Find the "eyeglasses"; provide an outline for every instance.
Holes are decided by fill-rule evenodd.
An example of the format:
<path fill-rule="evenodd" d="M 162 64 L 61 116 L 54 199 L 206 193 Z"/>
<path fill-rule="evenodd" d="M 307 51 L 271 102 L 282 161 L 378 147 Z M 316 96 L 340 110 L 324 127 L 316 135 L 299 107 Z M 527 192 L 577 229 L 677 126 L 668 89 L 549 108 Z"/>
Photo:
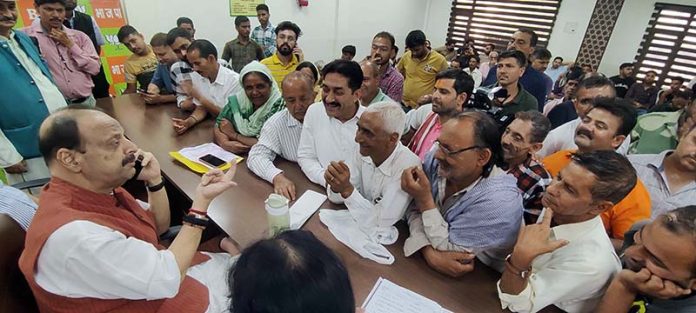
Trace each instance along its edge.
<path fill-rule="evenodd" d="M 455 151 L 451 151 L 443 146 L 442 145 L 437 139 L 434 144 L 436 147 L 448 156 L 453 156 L 462 152 L 468 151 L 469 150 L 481 148 L 480 146 L 473 146 L 461 149 Z"/>

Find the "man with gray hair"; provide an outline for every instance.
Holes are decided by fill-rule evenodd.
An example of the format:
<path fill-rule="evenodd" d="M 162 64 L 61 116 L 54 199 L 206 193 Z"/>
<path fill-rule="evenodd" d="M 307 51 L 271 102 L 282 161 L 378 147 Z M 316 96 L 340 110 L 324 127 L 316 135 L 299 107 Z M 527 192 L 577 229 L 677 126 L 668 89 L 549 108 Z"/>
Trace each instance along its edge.
<path fill-rule="evenodd" d="M 379 68 L 377 64 L 369 60 L 365 60 L 359 63 L 363 74 L 363 82 L 361 87 L 362 95 L 360 99 L 361 105 L 368 106 L 374 103 L 386 101 L 392 102 L 393 100 L 380 90 L 380 83 Z"/>
<path fill-rule="evenodd" d="M 345 203 L 350 213 L 362 230 L 376 242 L 383 244 L 392 244 L 398 239 L 398 232 L 394 224 L 402 218 L 411 200 L 411 196 L 401 189 L 401 175 L 405 169 L 420 165 L 420 159 L 400 142 L 406 117 L 401 107 L 394 102 L 379 102 L 370 105 L 362 115 L 357 123 L 358 128 L 355 139 L 359 146 L 349 167 L 344 161 L 331 162 L 324 174 L 328 185 L 327 189 L 329 200 L 335 203 Z"/>

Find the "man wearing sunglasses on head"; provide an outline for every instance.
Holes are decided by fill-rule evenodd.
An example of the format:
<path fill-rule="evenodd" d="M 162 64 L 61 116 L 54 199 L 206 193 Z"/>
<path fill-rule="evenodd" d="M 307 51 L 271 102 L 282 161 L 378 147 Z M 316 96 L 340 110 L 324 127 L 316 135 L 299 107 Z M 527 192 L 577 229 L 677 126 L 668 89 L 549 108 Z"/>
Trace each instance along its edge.
<path fill-rule="evenodd" d="M 517 179 L 495 165 L 502 158 L 500 137 L 497 124 L 484 112 L 466 111 L 452 118 L 442 125 L 442 130 L 432 150 L 427 154 L 423 166 L 406 169 L 402 175 L 402 189 L 415 199 L 406 213 L 411 235 L 405 242 L 404 251 L 407 257 L 420 251 L 430 266 L 438 271 L 451 276 L 460 276 L 474 269 L 473 257 L 477 257 L 482 262 L 499 270 L 504 266 L 504 259 L 514 244 L 521 223 L 523 209 L 521 192 L 517 189 Z"/>

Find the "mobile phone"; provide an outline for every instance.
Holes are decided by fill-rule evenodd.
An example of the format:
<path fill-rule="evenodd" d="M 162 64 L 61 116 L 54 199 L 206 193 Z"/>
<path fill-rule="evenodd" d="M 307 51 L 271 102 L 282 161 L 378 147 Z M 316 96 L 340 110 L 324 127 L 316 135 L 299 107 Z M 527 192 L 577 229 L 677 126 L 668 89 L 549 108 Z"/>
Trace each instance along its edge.
<path fill-rule="evenodd" d="M 137 93 L 146 94 L 150 95 L 148 94 L 151 94 L 145 89 L 139 88 L 141 89 L 137 89 Z"/>
<path fill-rule="evenodd" d="M 220 167 L 226 164 L 227 162 L 211 154 L 207 154 L 199 158 L 199 162 L 200 161 L 212 167 Z"/>

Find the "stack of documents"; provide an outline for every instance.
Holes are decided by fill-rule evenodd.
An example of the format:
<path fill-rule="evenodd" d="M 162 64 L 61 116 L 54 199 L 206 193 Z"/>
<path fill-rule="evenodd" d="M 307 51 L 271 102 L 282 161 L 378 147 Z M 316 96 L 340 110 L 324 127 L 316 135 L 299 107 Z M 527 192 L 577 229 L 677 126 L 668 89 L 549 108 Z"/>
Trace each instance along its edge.
<path fill-rule="evenodd" d="M 197 146 L 184 148 L 178 151 L 174 151 L 169 153 L 170 156 L 183 164 L 194 172 L 202 174 L 210 170 L 209 167 L 201 163 L 199 159 L 204 156 L 210 154 L 228 163 L 219 167 L 222 170 L 226 170 L 230 167 L 232 162 L 238 163 L 242 161 L 243 158 L 225 150 L 214 143 L 207 143 Z"/>

